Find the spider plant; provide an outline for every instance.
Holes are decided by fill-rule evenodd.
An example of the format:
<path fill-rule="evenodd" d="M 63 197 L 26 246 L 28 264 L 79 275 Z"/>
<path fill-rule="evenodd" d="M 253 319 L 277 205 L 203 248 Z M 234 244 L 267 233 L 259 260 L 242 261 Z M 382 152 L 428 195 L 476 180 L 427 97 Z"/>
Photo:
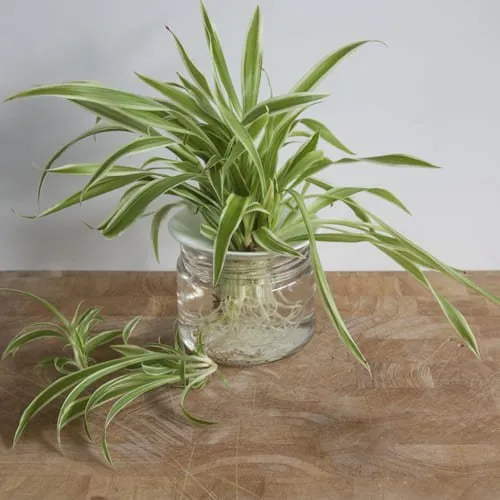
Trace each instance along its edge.
<path fill-rule="evenodd" d="M 112 342 L 123 335 L 122 330 L 109 330 L 91 335 L 92 331 L 97 324 L 103 320 L 100 314 L 101 308 L 94 307 L 81 311 L 82 302 L 78 305 L 71 319 L 66 318 L 55 306 L 39 296 L 20 290 L 5 288 L 0 288 L 0 292 L 5 292 L 19 294 L 32 299 L 39 303 L 53 315 L 53 321 L 47 322 L 36 322 L 22 329 L 9 343 L 3 353 L 2 359 L 14 354 L 21 348 L 31 342 L 45 338 L 56 338 L 63 343 L 63 348 L 70 349 L 72 356 L 54 356 L 46 358 L 40 361 L 41 366 L 53 365 L 58 372 L 64 374 L 84 369 L 95 363 L 91 355 L 96 349 Z M 124 330 L 131 331 L 137 323 L 139 318 L 134 318 Z"/>
<path fill-rule="evenodd" d="M 218 366 L 205 354 L 201 339 L 192 353 L 186 352 L 184 345 L 177 340 L 173 346 L 158 342 L 142 346 L 130 344 L 129 338 L 141 318 L 134 318 L 121 330 L 111 330 L 91 335 L 100 308 L 92 308 L 79 315 L 78 307 L 72 319 L 66 318 L 55 306 L 44 299 L 28 292 L 11 289 L 0 289 L 3 292 L 18 293 L 36 300 L 54 315 L 56 322 L 35 323 L 22 330 L 6 347 L 2 359 L 14 354 L 18 349 L 35 340 L 54 336 L 72 347 L 73 358 L 58 356 L 42 360 L 41 365 L 53 364 L 62 375 L 38 394 L 26 408 L 21 416 L 13 440 L 13 447 L 17 444 L 31 418 L 58 398 L 65 396 L 58 413 L 57 428 L 57 440 L 61 445 L 61 431 L 71 422 L 83 416 L 84 429 L 90 438 L 88 419 L 90 412 L 108 403 L 113 402 L 106 415 L 100 447 L 107 462 L 112 463 L 107 441 L 107 428 L 118 414 L 142 395 L 164 386 L 171 385 L 182 387 L 180 405 L 184 415 L 191 422 L 208 425 L 214 423 L 191 415 L 185 408 L 185 399 L 191 390 L 202 388 Z M 113 345 L 112 349 L 119 357 L 97 363 L 88 356 L 94 350 L 118 339 L 122 340 L 122 345 Z"/>
<path fill-rule="evenodd" d="M 359 203 L 355 196 L 360 192 L 381 198 L 407 212 L 405 205 L 388 190 L 377 187 L 338 186 L 322 180 L 321 174 L 327 169 L 363 162 L 395 167 L 406 166 L 431 169 L 437 166 L 416 157 L 400 153 L 360 157 L 339 140 L 327 125 L 308 116 L 310 108 L 327 98 L 327 94 L 314 91 L 318 85 L 337 64 L 358 48 L 373 41 L 358 41 L 327 54 L 284 94 L 265 96 L 261 84 L 264 76 L 260 9 L 256 8 L 247 33 L 241 64 L 241 92 L 233 83 L 221 43 L 213 24 L 202 3 L 203 25 L 213 70 L 210 78 L 201 72 L 178 37 L 167 27 L 183 61 L 185 70 L 175 82 L 160 81 L 142 74 L 136 74 L 157 96 L 139 95 L 88 81 L 77 81 L 36 87 L 14 95 L 8 100 L 31 96 L 53 96 L 63 98 L 95 115 L 98 123 L 56 151 L 44 167 L 39 184 L 38 196 L 48 175 L 81 175 L 89 177 L 83 188 L 35 216 L 44 217 L 90 199 L 123 188 L 127 188 L 115 210 L 99 225 L 98 230 L 107 238 L 118 236 L 148 211 L 151 204 L 171 194 L 196 210 L 202 220 L 201 232 L 213 242 L 213 285 L 220 281 L 228 251 L 250 252 L 258 250 L 300 257 L 295 245 L 306 240 L 310 246 L 315 278 L 327 313 L 343 341 L 358 361 L 368 368 L 368 363 L 344 323 L 328 285 L 316 246 L 319 242 L 369 243 L 392 259 L 431 292 L 444 314 L 470 349 L 479 356 L 477 343 L 465 318 L 432 284 L 422 269 L 432 269 L 459 282 L 497 304 L 500 300 L 472 282 L 460 271 L 442 262 L 408 239 Z M 114 132 L 133 135 L 132 139 L 99 163 L 76 163 L 55 167 L 58 159 L 69 147 L 86 138 Z M 158 256 L 158 234 L 161 224 L 174 205 L 170 201 L 153 210 L 152 237 L 155 252 Z M 333 204 L 345 205 L 352 213 L 352 218 L 338 219 L 321 216 L 322 211 Z M 139 168 L 122 164 L 124 156 L 147 152 L 150 156 Z M 333 156 L 323 151 L 323 146 L 331 147 Z M 289 144 L 299 142 L 298 148 L 290 151 Z"/>

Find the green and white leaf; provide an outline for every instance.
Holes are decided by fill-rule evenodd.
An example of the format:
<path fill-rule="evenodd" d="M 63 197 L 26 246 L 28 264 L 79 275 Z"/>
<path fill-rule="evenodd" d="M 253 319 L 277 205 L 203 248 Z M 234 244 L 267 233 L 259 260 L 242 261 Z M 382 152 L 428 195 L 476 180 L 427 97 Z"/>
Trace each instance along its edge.
<path fill-rule="evenodd" d="M 213 270 L 213 282 L 215 286 L 218 282 L 223 270 L 223 268 L 232 237 L 240 224 L 250 202 L 249 198 L 231 194 L 228 199 L 222 213 L 214 245 Z"/>
<path fill-rule="evenodd" d="M 343 343 L 347 346 L 350 351 L 361 364 L 370 371 L 367 361 L 349 332 L 342 318 L 330 291 L 325 272 L 322 266 L 316 246 L 316 242 L 314 230 L 308 215 L 307 209 L 299 194 L 291 189 L 290 193 L 293 197 L 302 216 L 303 220 L 309 239 L 314 273 L 321 297 L 325 306 L 328 315 L 335 326 Z"/>

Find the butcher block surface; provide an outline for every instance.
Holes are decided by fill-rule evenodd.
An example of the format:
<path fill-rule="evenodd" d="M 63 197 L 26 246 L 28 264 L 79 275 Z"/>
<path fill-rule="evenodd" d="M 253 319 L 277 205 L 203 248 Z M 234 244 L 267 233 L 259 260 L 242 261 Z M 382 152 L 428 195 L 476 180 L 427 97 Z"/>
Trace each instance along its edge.
<path fill-rule="evenodd" d="M 138 400 L 117 417 L 109 429 L 108 440 L 115 466 L 106 466 L 100 455 L 99 440 L 106 408 L 98 409 L 91 420 L 94 442 L 88 441 L 78 421 L 63 431 L 61 450 L 57 445 L 55 430 L 57 405 L 52 406 L 32 420 L 17 447 L 11 450 L 12 437 L 24 407 L 55 375 L 51 370 L 34 367 L 41 357 L 60 352 L 56 342 L 36 341 L 0 363 L 0 499 L 336 499 L 455 499 L 496 500 L 500 498 L 500 309 L 460 286 L 430 272 L 429 278 L 466 315 L 479 341 L 482 359 L 477 359 L 459 339 L 428 292 L 403 272 L 347 272 L 328 275 L 345 321 L 371 365 L 372 375 L 355 361 L 338 339 L 318 300 L 317 330 L 312 340 L 296 355 L 272 364 L 250 368 L 220 368 L 230 384 L 226 386 L 216 375 L 202 391 L 192 392 L 186 403 L 191 413 L 219 423 L 210 427 L 197 427 L 185 421 L 179 409 L 178 389 L 160 389 Z M 82 299 L 89 306 L 102 305 L 106 329 L 122 326 L 136 314 L 144 317 L 134 335 L 137 342 L 171 338 L 176 312 L 175 274 L 170 272 L 4 272 L 0 274 L 0 287 L 12 287 L 39 294 L 70 315 Z M 39 304 L 17 295 L 0 294 L 0 350 L 26 324 L 50 317 Z M 495 294 L 500 296 L 500 272 L 473 272 L 468 275 Z M 110 349 L 100 356 L 111 356 Z"/>

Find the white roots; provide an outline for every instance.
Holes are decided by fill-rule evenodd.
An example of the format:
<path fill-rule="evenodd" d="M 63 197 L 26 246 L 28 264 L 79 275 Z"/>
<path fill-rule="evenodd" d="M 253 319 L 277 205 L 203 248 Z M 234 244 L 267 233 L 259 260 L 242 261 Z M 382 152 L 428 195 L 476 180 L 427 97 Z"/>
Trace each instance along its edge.
<path fill-rule="evenodd" d="M 242 335 L 245 330 L 254 330 L 280 331 L 292 328 L 297 328 L 304 319 L 305 305 L 303 301 L 291 301 L 284 296 L 280 290 L 274 293 L 270 290 L 264 291 L 266 287 L 245 285 L 237 289 L 233 288 L 231 294 L 227 294 L 221 298 L 215 298 L 216 305 L 208 315 L 201 310 L 196 314 L 190 314 L 187 319 L 189 323 L 198 325 L 199 333 L 206 337 L 211 330 L 222 328 L 226 329 L 228 335 L 237 333 Z M 230 292 L 226 288 L 225 292 Z"/>
<path fill-rule="evenodd" d="M 216 361 L 226 364 L 241 364 L 270 361 L 282 357 L 303 343 L 303 339 L 309 330 L 304 330 L 303 323 L 311 318 L 310 298 L 294 301 L 287 298 L 281 290 L 273 290 L 269 282 L 249 283 L 225 282 L 218 289 L 210 312 L 203 306 L 196 312 L 190 311 L 187 307 L 183 312 L 182 322 L 186 325 L 191 325 L 193 338 L 200 336 L 208 352 Z"/>

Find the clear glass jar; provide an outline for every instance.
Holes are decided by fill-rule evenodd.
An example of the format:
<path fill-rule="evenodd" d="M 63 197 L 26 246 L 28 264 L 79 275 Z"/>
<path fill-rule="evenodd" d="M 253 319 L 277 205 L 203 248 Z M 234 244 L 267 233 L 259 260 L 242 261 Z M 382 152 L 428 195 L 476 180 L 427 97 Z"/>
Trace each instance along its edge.
<path fill-rule="evenodd" d="M 260 253 L 240 253 L 232 252 L 228 255 L 219 284 L 213 288 L 212 281 L 212 253 L 182 245 L 177 267 L 178 326 L 181 338 L 188 348 L 192 349 L 200 335 L 209 356 L 217 362 L 226 365 L 248 365 L 266 363 L 287 357 L 294 353 L 310 340 L 314 331 L 314 320 L 315 286 L 308 246 L 301 249 L 304 258 L 298 258 Z"/>

